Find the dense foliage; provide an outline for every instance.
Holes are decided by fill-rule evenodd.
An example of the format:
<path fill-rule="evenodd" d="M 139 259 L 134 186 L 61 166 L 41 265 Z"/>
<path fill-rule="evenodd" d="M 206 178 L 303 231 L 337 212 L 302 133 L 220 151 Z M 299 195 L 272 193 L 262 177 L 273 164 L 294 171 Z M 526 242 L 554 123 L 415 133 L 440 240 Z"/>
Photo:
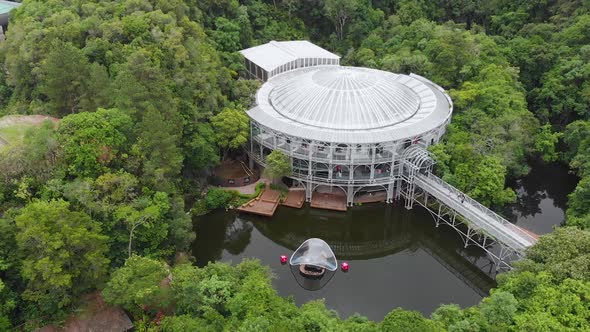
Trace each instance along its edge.
<path fill-rule="evenodd" d="M 532 249 L 527 259 L 519 262 L 518 269 L 500 276 L 498 288 L 478 305 L 464 310 L 455 305 L 442 305 L 428 319 L 419 313 L 398 308 L 386 315 L 381 323 L 372 322 L 356 314 L 343 321 L 336 313 L 327 309 L 321 301 L 309 302 L 298 309 L 291 300 L 280 297 L 271 286 L 270 271 L 255 261 L 245 261 L 233 267 L 224 263 L 212 263 L 202 269 L 183 263 L 170 268 L 159 262 L 135 256 L 130 258 L 122 268 L 118 269 L 104 291 L 105 298 L 112 303 L 120 304 L 134 313 L 139 308 L 150 308 L 142 311 L 145 319 L 157 311 L 166 312 L 167 316 L 158 328 L 152 323 L 147 323 L 147 330 L 179 331 L 198 327 L 198 330 L 269 331 L 459 331 L 582 331 L 590 329 L 590 237 L 587 232 L 567 227 L 544 237 Z M 161 281 L 166 278 L 171 281 L 167 285 Z"/>
<path fill-rule="evenodd" d="M 259 83 L 239 78 L 244 69 L 238 50 L 272 40 L 309 39 L 343 56 L 342 63 L 423 75 L 447 89 L 454 100 L 454 118 L 442 143 L 431 148 L 438 162 L 437 170 L 445 179 L 487 205 L 502 205 L 515 199 L 515 193 L 505 186 L 506 179 L 528 173 L 527 157 L 566 161 L 582 179 L 569 198 L 567 224 L 590 229 L 590 4 L 586 1 L 550 1 L 272 0 L 70 0 L 26 0 L 12 14 L 7 40 L 0 44 L 0 114 L 48 114 L 61 119 L 58 125 L 48 122 L 26 134 L 22 142 L 0 150 L 0 331 L 21 325 L 26 329 L 52 322 L 61 322 L 80 305 L 81 295 L 101 288 L 104 299 L 130 311 L 138 330 L 183 331 L 187 330 L 374 331 L 574 331 L 590 329 L 589 240 L 587 231 L 567 227 L 541 239 L 515 271 L 501 276 L 498 289 L 476 307 L 461 309 L 454 305 L 443 305 L 428 319 L 416 313 L 395 308 L 380 324 L 355 315 L 343 321 L 319 301 L 296 307 L 290 300 L 279 297 L 272 288 L 268 269 L 248 260 L 234 267 L 219 262 L 202 268 L 175 262 L 195 238 L 184 201 L 200 193 L 208 169 L 247 142 L 249 118 L 244 114 Z M 194 214 L 235 204 L 248 197 L 213 189 L 193 207 Z M 276 158 L 276 175 L 288 173 L 283 155 Z"/>

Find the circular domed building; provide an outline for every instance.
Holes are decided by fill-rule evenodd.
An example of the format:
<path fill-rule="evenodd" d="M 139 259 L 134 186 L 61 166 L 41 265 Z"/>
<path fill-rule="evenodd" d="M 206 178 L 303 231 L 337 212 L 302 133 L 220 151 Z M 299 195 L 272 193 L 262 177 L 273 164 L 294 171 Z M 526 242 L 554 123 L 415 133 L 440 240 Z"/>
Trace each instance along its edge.
<path fill-rule="evenodd" d="M 351 205 L 359 193 L 380 193 L 387 202 L 393 201 L 396 186 L 400 180 L 399 167 L 404 152 L 413 145 L 424 147 L 437 143 L 444 133 L 452 113 L 452 101 L 442 88 L 425 78 L 414 74 L 406 75 L 365 68 L 340 66 L 337 56 L 306 41 L 273 42 L 241 51 L 245 58 L 245 64 L 251 76 L 261 79 L 264 83 L 256 95 L 256 105 L 247 112 L 251 120 L 251 138 L 248 151 L 251 161 L 264 166 L 265 157 L 274 150 L 279 150 L 291 157 L 293 172 L 289 177 L 306 189 L 306 199 L 310 200 L 317 189 L 342 190 L 346 197 L 347 204 Z"/>

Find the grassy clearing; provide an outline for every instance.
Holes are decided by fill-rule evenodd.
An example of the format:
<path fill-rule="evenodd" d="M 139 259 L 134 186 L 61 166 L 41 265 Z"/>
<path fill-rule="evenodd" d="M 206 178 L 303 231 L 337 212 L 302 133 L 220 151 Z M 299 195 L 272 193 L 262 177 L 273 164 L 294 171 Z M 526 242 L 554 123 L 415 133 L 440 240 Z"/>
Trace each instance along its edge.
<path fill-rule="evenodd" d="M 22 142 L 28 129 L 32 127 L 39 127 L 45 120 L 50 120 L 56 123 L 60 120 L 51 117 L 40 115 L 23 116 L 21 115 L 7 115 L 9 116 L 0 117 L 0 152 L 8 146 L 18 144 Z"/>
<path fill-rule="evenodd" d="M 9 142 L 17 142 L 22 141 L 27 130 L 34 126 L 31 124 L 16 124 L 11 126 L 3 128 L 0 128 L 0 136 L 5 140 Z"/>
<path fill-rule="evenodd" d="M 8 145 L 19 144 L 24 138 L 25 134 L 28 129 L 34 126 L 33 124 L 14 124 L 7 127 L 0 128 L 0 151 L 4 150 Z"/>

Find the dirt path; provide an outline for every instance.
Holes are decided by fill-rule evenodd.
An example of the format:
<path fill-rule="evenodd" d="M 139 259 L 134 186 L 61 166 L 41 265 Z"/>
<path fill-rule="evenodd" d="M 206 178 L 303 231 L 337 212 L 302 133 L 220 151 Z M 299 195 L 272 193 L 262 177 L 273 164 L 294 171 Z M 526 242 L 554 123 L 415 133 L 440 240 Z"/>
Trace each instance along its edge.
<path fill-rule="evenodd" d="M 8 115 L 0 118 L 0 128 L 9 127 L 14 125 L 23 124 L 38 125 L 46 120 L 50 120 L 55 123 L 59 123 L 60 119 L 48 116 L 42 115 Z"/>
<path fill-rule="evenodd" d="M 257 181 L 248 185 L 240 187 L 220 187 L 221 189 L 228 190 L 236 190 L 243 194 L 251 194 L 255 193 L 255 189 L 257 184 L 261 182 L 265 182 L 268 185 L 272 182 L 268 179 L 262 178 Z"/>

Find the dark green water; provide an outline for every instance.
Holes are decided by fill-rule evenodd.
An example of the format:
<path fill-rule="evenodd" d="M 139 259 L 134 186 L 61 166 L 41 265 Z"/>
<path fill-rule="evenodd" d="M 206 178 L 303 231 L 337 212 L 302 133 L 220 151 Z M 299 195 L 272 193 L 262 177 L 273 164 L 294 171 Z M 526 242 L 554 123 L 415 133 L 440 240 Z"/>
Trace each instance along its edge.
<path fill-rule="evenodd" d="M 197 237 L 192 250 L 199 266 L 216 260 L 238 262 L 245 258 L 258 258 L 272 269 L 276 276 L 274 286 L 282 296 L 292 295 L 298 304 L 314 299 L 324 298 L 328 307 L 337 310 L 342 318 L 357 312 L 375 320 L 381 320 L 385 314 L 397 307 L 420 311 L 427 316 L 441 304 L 453 302 L 464 307 L 476 304 L 495 286 L 493 269 L 483 251 L 475 247 L 464 248 L 459 236 L 451 228 L 443 226 L 436 228 L 430 214 L 418 206 L 408 212 L 399 201 L 394 204 L 370 204 L 353 208 L 345 213 L 305 208 L 301 210 L 279 207 L 273 219 L 222 211 L 218 211 L 194 221 Z M 508 209 L 507 214 L 520 225 L 541 233 L 562 222 L 566 194 L 575 187 L 575 178 L 567 176 L 567 168 L 554 165 L 537 165 L 530 175 L 514 183 L 519 195 L 519 202 Z M 348 273 L 338 272 L 323 289 L 313 292 L 302 289 L 295 281 L 288 267 L 280 264 L 279 255 L 290 255 L 306 238 L 321 237 L 332 247 L 339 261 L 349 261 L 351 269 Z"/>
<path fill-rule="evenodd" d="M 509 184 L 513 188 L 516 190 L 518 198 L 516 204 L 509 206 L 503 214 L 509 220 L 517 224 L 538 234 L 545 234 L 551 232 L 555 226 L 562 225 L 565 220 L 565 211 L 567 207 L 567 195 L 572 192 L 575 188 L 579 179 L 574 175 L 570 173 L 566 165 L 556 163 L 548 164 L 543 164 L 537 161 L 531 163 L 532 170 L 528 175 Z"/>

